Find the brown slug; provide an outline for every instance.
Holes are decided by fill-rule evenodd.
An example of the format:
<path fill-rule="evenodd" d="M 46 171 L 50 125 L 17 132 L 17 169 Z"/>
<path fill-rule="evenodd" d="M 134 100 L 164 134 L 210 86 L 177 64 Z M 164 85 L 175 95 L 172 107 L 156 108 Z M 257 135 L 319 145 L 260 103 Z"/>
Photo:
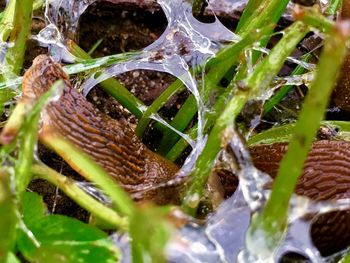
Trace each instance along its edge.
<path fill-rule="evenodd" d="M 68 77 L 59 64 L 54 62 L 51 58 L 45 55 L 40 55 L 33 61 L 33 65 L 28 69 L 23 78 L 22 86 L 23 92 L 22 100 L 34 101 L 49 89 L 59 79 L 64 80 L 64 90 L 59 100 L 51 101 L 45 108 L 42 115 L 42 125 L 39 135 L 39 140 L 44 132 L 55 132 L 64 137 L 84 152 L 98 164 L 137 200 L 149 200 L 159 204 L 177 202 L 178 194 L 174 194 L 175 189 L 161 189 L 156 186 L 167 182 L 175 177 L 178 167 L 161 156 L 148 149 L 136 136 L 129 126 L 109 117 L 98 110 L 80 93 L 72 87 Z M 68 156 L 65 160 L 70 164 Z M 151 190 L 145 191 L 143 190 L 151 187 Z"/>
<path fill-rule="evenodd" d="M 350 198 L 350 142 L 344 141 L 321 140 L 314 142 L 304 166 L 303 172 L 298 181 L 295 192 L 300 195 L 306 196 L 318 201 L 335 199 Z M 314 221 L 311 230 L 312 239 L 316 247 L 320 250 L 322 255 L 326 256 L 346 248 L 350 243 L 350 211 L 337 211 L 318 216 Z M 255 166 L 259 169 L 267 173 L 274 178 L 277 173 L 279 164 L 288 147 L 287 143 L 277 143 L 269 145 L 261 145 L 250 147 L 250 152 Z"/>

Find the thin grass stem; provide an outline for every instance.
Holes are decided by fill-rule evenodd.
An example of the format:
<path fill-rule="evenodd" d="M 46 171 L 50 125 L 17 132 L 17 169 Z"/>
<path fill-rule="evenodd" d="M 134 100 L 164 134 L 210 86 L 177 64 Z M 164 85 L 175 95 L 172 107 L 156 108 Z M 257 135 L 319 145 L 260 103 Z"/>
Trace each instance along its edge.
<path fill-rule="evenodd" d="M 44 165 L 39 165 L 37 164 L 32 166 L 31 171 L 33 175 L 45 180 L 60 188 L 64 193 L 82 207 L 93 215 L 119 230 L 127 231 L 128 227 L 128 222 L 126 218 L 119 215 L 113 210 L 102 204 L 88 194 L 77 185 L 75 181 L 63 175 Z"/>

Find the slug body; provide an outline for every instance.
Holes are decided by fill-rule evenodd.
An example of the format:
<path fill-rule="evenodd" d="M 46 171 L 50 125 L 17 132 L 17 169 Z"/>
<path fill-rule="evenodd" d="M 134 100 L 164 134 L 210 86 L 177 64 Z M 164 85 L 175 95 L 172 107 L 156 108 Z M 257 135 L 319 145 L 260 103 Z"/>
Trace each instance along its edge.
<path fill-rule="evenodd" d="M 164 158 L 148 149 L 136 136 L 130 127 L 102 113 L 86 100 L 84 96 L 72 87 L 68 77 L 59 64 L 53 62 L 51 58 L 45 55 L 40 55 L 35 59 L 31 68 L 25 73 L 22 84 L 23 90 L 23 100 L 34 101 L 49 89 L 59 78 L 64 81 L 64 90 L 59 100 L 50 102 L 45 108 L 42 117 L 42 125 L 39 136 L 47 132 L 55 132 L 64 137 L 84 152 L 98 164 L 137 200 L 151 200 L 156 203 L 161 204 L 171 202 L 176 202 L 174 193 L 156 186 L 163 185 L 175 177 L 178 167 Z M 66 162 L 70 163 L 68 157 Z"/>
<path fill-rule="evenodd" d="M 305 196 L 317 201 L 350 198 L 350 142 L 344 141 L 333 141 L 324 140 L 314 142 L 304 166 L 303 172 L 298 181 L 295 191 L 297 194 Z M 326 256 L 346 248 L 350 245 L 350 211 L 336 211 L 318 216 L 312 225 L 311 232 L 312 239 L 317 248 L 321 251 L 322 255 Z M 270 145 L 264 145 L 254 146 L 249 149 L 255 166 L 259 169 L 267 173 L 273 178 L 276 176 L 280 162 L 288 147 L 287 143 L 277 143 Z"/>

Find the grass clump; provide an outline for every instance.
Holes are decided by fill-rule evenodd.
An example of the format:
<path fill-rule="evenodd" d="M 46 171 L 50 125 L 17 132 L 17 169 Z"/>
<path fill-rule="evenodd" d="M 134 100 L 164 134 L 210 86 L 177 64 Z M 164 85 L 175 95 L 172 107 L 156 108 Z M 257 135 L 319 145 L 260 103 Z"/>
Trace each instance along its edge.
<path fill-rule="evenodd" d="M 114 262 L 122 258 L 121 251 L 111 241 L 106 233 L 98 228 L 102 227 L 128 234 L 131 238 L 131 249 L 134 262 L 165 262 L 165 247 L 176 230 L 169 219 L 171 206 L 157 207 L 151 205 L 139 206 L 107 175 L 105 171 L 64 138 L 50 133 L 45 134 L 42 139 L 46 144 L 61 156 L 68 158 L 81 175 L 98 186 L 111 200 L 110 206 L 100 202 L 81 189 L 76 182 L 35 160 L 35 148 L 38 137 L 39 122 L 41 110 L 62 87 L 62 82 L 58 82 L 34 105 L 25 105 L 19 100 L 4 128 L 13 131 L 13 137 L 2 146 L 0 154 L 3 166 L 0 170 L 0 233 L 0 262 L 18 261 L 15 255 L 20 253 L 27 261 L 44 262 L 59 262 L 59 256 L 65 256 L 69 262 Z M 289 202 L 311 145 L 321 122 L 345 54 L 350 34 L 350 29 L 347 22 L 333 22 L 315 9 L 295 9 L 296 21 L 283 31 L 282 37 L 266 55 L 258 51 L 266 46 L 274 32 L 276 25 L 286 8 L 289 0 L 249 0 L 236 29 L 239 40 L 228 44 L 212 58 L 190 71 L 194 77 L 204 72 L 200 96 L 209 111 L 204 114 L 204 126 L 205 144 L 195 163 L 183 193 L 181 209 L 187 214 L 195 217 L 204 195 L 206 184 L 221 150 L 227 146 L 238 126 L 237 119 L 248 101 L 273 95 L 273 82 L 288 58 L 307 34 L 315 27 L 327 36 L 322 55 L 314 73 L 315 77 L 296 123 L 266 131 L 251 138 L 248 144 L 289 141 L 288 151 L 281 163 L 270 197 L 262 211 L 254 215 L 247 236 L 247 248 L 251 250 L 260 245 L 255 243 L 255 235 L 262 235 L 266 243 L 262 253 L 256 258 L 268 258 L 278 246 L 286 233 Z M 19 92 L 26 42 L 30 34 L 32 11 L 42 5 L 42 1 L 24 0 L 11 0 L 0 17 L 0 44 L 8 46 L 0 71 L 0 104 L 8 103 Z M 150 106 L 146 106 L 115 79 L 107 79 L 100 84 L 107 92 L 139 119 L 136 133 L 140 138 L 144 137 L 147 129 L 152 125 L 162 134 L 159 144 L 158 152 L 174 162 L 183 154 L 188 145 L 182 137 L 160 123 L 152 123 L 151 118 L 159 112 L 172 96 L 185 90 L 184 84 L 178 79 L 167 88 Z M 34 177 L 43 179 L 58 187 L 78 204 L 92 214 L 101 224 L 86 224 L 72 218 L 54 215 L 45 215 L 44 204 L 40 196 L 25 190 Z M 81 72 L 98 75 L 95 71 L 133 58 L 136 53 L 118 54 L 94 59 L 71 40 L 67 42 L 67 49 L 78 58 L 78 62 L 63 68 L 69 75 Z M 180 134 L 185 133 L 193 140 L 197 140 L 198 124 L 195 116 L 199 114 L 195 97 L 190 95 L 172 120 L 168 120 L 170 126 Z M 262 106 L 266 114 L 280 102 L 293 87 L 284 86 Z M 349 128 L 347 122 L 326 122 L 322 124 L 341 128 L 343 138 L 349 138 Z M 333 0 L 325 12 L 333 16 L 340 7 L 340 1 Z M 195 13 L 202 13 L 204 1 L 193 1 Z M 307 71 L 301 64 L 290 75 L 299 75 Z M 221 86 L 220 81 L 229 74 L 231 83 L 226 87 Z M 208 106 L 213 93 L 217 94 L 215 102 Z M 307 63 L 312 55 L 306 54 L 301 59 Z M 248 52 L 252 54 L 250 58 L 244 55 Z M 246 65 L 251 61 L 251 69 Z"/>

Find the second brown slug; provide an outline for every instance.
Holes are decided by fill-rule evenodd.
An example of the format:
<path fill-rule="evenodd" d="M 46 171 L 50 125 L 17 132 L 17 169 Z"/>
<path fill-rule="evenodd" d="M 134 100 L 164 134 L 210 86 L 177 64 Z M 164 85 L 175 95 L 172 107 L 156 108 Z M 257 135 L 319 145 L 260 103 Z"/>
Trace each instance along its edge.
<path fill-rule="evenodd" d="M 298 195 L 306 196 L 316 201 L 342 199 L 343 198 L 350 198 L 350 142 L 344 141 L 338 141 L 323 140 L 314 142 L 304 166 L 303 172 L 298 181 L 295 191 Z M 317 248 L 321 251 L 322 255 L 329 255 L 347 247 L 350 245 L 350 211 L 337 211 L 318 216 L 313 222 L 311 233 L 312 239 Z M 255 166 L 259 169 L 267 173 L 273 178 L 276 176 L 280 162 L 288 147 L 287 143 L 276 143 L 269 145 L 262 145 L 254 146 L 249 149 Z"/>
<path fill-rule="evenodd" d="M 136 199 L 149 200 L 159 204 L 177 202 L 178 195 L 169 190 L 157 189 L 157 185 L 163 184 L 174 178 L 178 167 L 161 156 L 148 149 L 136 136 L 130 127 L 104 114 L 95 108 L 83 95 L 73 88 L 68 77 L 59 64 L 54 62 L 51 58 L 45 55 L 40 55 L 34 61 L 30 69 L 25 73 L 22 84 L 23 93 L 22 100 L 34 101 L 45 92 L 60 78 L 64 81 L 64 90 L 59 100 L 50 102 L 45 108 L 42 117 L 42 125 L 39 136 L 52 131 L 63 136 L 89 156 L 107 172 L 127 191 L 131 194 L 137 194 Z M 64 159 L 70 164 L 69 157 Z M 146 191 L 147 187 L 153 190 Z M 158 191 L 163 191 L 159 195 Z"/>

